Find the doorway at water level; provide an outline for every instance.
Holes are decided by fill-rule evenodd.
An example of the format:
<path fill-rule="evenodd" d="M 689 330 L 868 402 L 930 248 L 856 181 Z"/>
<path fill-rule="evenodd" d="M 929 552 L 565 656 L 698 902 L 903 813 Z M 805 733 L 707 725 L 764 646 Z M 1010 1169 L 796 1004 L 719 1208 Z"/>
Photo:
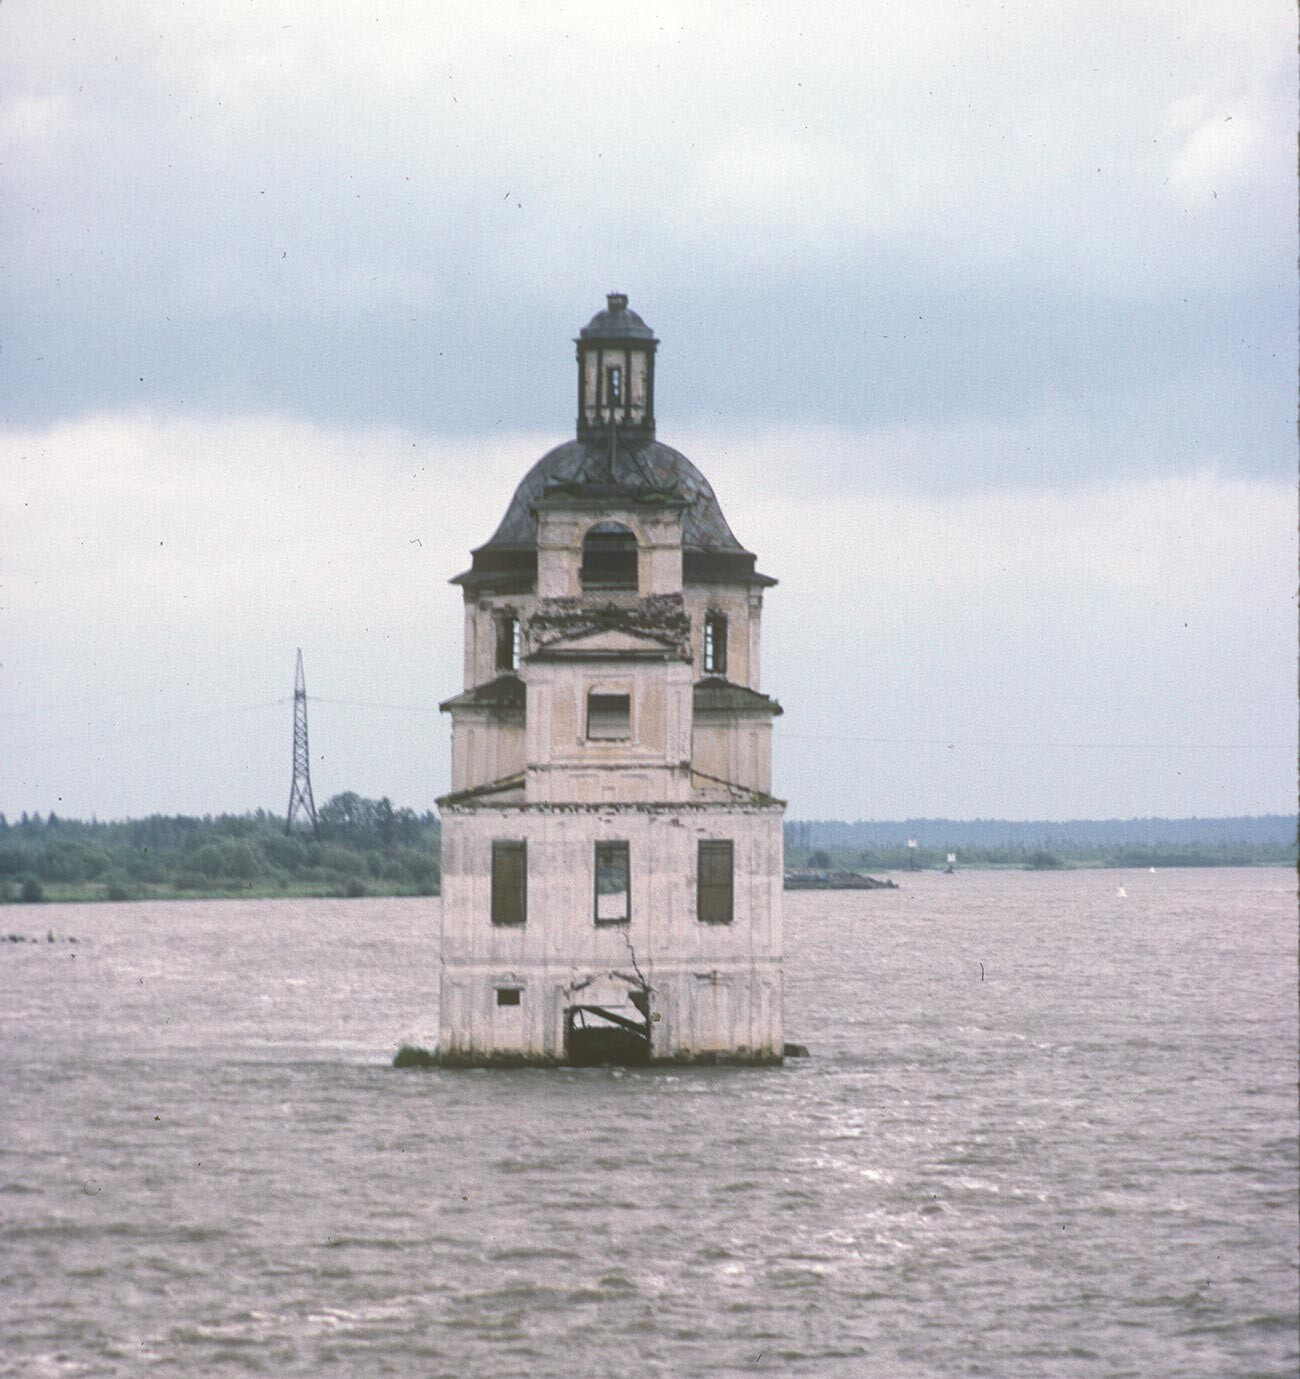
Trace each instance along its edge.
<path fill-rule="evenodd" d="M 565 1031 L 565 1061 L 572 1066 L 641 1066 L 649 1063 L 651 1052 L 651 1025 L 648 993 L 632 991 L 629 995 L 631 1005 L 617 1008 L 594 1005 L 574 1005 L 566 1008 Z"/>

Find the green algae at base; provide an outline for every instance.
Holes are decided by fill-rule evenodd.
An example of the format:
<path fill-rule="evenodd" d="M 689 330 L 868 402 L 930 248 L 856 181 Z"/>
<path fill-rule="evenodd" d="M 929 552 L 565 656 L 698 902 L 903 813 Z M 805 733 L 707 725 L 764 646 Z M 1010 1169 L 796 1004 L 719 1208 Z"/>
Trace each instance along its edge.
<path fill-rule="evenodd" d="M 431 1068 L 439 1066 L 439 1060 L 436 1054 L 418 1046 L 402 1045 L 392 1060 L 392 1066 L 396 1068 Z"/>

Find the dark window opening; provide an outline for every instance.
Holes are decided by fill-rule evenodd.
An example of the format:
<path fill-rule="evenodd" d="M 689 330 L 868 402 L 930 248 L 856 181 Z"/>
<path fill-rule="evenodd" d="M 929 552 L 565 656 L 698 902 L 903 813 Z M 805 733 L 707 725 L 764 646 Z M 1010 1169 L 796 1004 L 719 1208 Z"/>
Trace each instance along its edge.
<path fill-rule="evenodd" d="M 587 738 L 593 740 L 628 740 L 630 736 L 630 695 L 601 693 L 593 691 L 587 697 Z"/>
<path fill-rule="evenodd" d="M 522 924 L 526 922 L 526 843 L 521 841 L 493 841 L 492 846 L 491 912 L 492 923 L 501 925 Z"/>
<path fill-rule="evenodd" d="M 630 861 L 629 844 L 625 842 L 597 842 L 595 846 L 595 920 L 597 924 L 629 922 L 630 918 Z"/>
<path fill-rule="evenodd" d="M 617 589 L 636 589 L 638 581 L 636 537 L 628 528 L 617 522 L 602 522 L 592 527 L 587 533 L 583 543 L 580 577 L 583 586 Z"/>
<path fill-rule="evenodd" d="M 521 649 L 521 624 L 519 618 L 512 613 L 506 613 L 498 616 L 496 623 L 496 669 L 503 671 L 512 671 L 518 668 Z"/>
<path fill-rule="evenodd" d="M 704 625 L 703 650 L 704 671 L 709 674 L 725 675 L 727 667 L 727 618 L 723 615 L 714 613 L 706 614 Z"/>
<path fill-rule="evenodd" d="M 734 896 L 734 848 L 731 840 L 700 840 L 698 849 L 697 913 L 699 921 L 707 923 L 730 923 L 733 918 Z"/>
<path fill-rule="evenodd" d="M 504 987 L 497 987 L 496 992 L 496 1002 L 499 1007 L 518 1007 L 521 1003 L 521 992 L 520 988 Z"/>

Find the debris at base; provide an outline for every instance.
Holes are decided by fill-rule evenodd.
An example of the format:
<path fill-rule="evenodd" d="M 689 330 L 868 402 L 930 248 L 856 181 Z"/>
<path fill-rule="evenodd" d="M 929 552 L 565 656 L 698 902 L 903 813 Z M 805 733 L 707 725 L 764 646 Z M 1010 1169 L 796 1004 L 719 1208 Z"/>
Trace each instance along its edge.
<path fill-rule="evenodd" d="M 810 1056 L 808 1047 L 802 1044 L 796 1043 L 785 1043 L 783 1046 L 783 1057 L 788 1058 L 806 1058 Z"/>
<path fill-rule="evenodd" d="M 403 1045 L 394 1056 L 392 1066 L 396 1068 L 428 1068 L 437 1067 L 439 1063 L 437 1056 L 422 1047 L 407 1045 Z"/>

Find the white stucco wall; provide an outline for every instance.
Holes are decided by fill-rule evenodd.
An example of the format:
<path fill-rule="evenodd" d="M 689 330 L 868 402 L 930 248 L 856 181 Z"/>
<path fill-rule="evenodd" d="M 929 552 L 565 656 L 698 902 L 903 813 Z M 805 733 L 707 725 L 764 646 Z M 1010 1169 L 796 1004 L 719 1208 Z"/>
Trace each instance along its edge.
<path fill-rule="evenodd" d="M 652 1055 L 657 1059 L 725 1056 L 760 1061 L 779 1058 L 782 1050 L 782 839 L 780 806 L 641 807 L 624 804 L 606 807 L 447 808 L 443 825 L 443 912 L 440 1047 L 445 1058 L 473 1061 L 513 1055 L 543 1060 L 563 1059 L 565 1009 L 602 988 L 610 1000 L 627 985 L 616 974 L 643 974 L 651 989 Z M 730 839 L 734 849 L 734 914 L 731 924 L 701 924 L 696 915 L 696 864 L 700 839 Z M 494 839 L 527 843 L 528 921 L 520 927 L 491 923 L 491 845 Z M 599 926 L 594 919 L 594 851 L 597 840 L 627 842 L 631 867 L 631 921 Z M 504 985 L 522 989 L 519 1007 L 497 1006 L 496 989 Z"/>
<path fill-rule="evenodd" d="M 772 726 L 770 717 L 757 718 L 752 714 L 710 712 L 695 714 L 691 761 L 693 770 L 706 778 L 696 781 L 696 787 L 707 793 L 716 793 L 716 781 L 725 781 L 769 795 L 772 788 L 771 753 Z"/>
<path fill-rule="evenodd" d="M 524 686 L 524 711 L 465 704 L 453 706 L 453 791 L 463 791 L 523 774 L 523 787 L 444 805 L 440 1051 L 447 1061 L 564 1060 L 566 1012 L 575 1004 L 623 1009 L 643 978 L 651 993 L 653 1058 L 771 1061 L 782 1057 L 782 806 L 763 798 L 771 791 L 771 719 L 751 711 L 694 711 L 694 683 L 703 677 L 703 625 L 708 612 L 727 617 L 726 680 L 758 690 L 762 592 L 740 583 L 683 587 L 682 503 L 544 499 L 538 502 L 538 576 L 535 590 L 468 595 L 465 604 L 464 674 L 467 691 L 498 679 L 496 626 L 502 612 L 521 618 L 526 634 L 517 673 Z M 638 539 L 637 588 L 582 590 L 580 575 L 583 539 L 593 524 L 620 521 Z M 528 920 L 520 927 L 491 923 L 492 841 L 522 841 L 527 846 Z M 729 924 L 702 924 L 697 917 L 697 857 L 701 839 L 732 842 L 734 914 Z M 597 925 L 593 906 L 596 842 L 626 842 L 631 864 L 631 918 L 626 924 Z M 626 736 L 593 738 L 588 731 L 589 695 L 628 695 L 630 712 Z M 497 1003 L 502 988 L 519 992 L 518 1005 Z"/>

